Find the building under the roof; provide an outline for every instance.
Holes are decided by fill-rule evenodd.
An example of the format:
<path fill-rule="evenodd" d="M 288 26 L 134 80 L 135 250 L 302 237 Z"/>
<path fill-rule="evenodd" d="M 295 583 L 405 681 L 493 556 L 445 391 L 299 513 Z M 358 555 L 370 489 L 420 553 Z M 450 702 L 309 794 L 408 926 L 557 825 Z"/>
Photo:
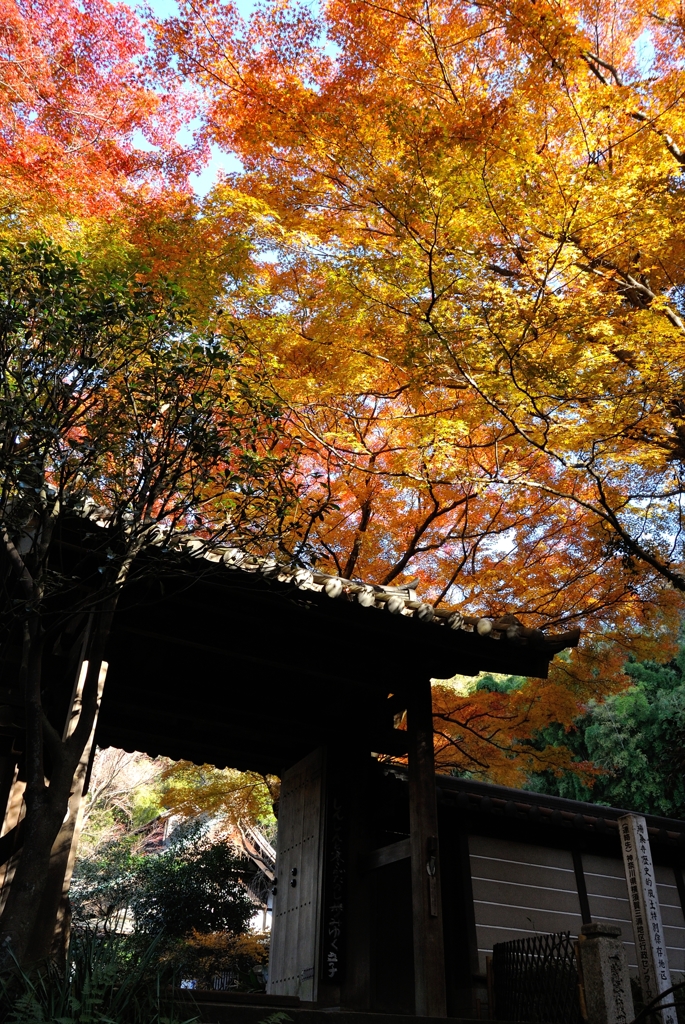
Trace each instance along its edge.
<path fill-rule="evenodd" d="M 107 653 L 109 666 L 96 735 L 96 744 L 281 775 L 283 782 L 280 806 L 278 883 L 274 901 L 270 989 L 273 994 L 297 995 L 304 1001 L 368 1010 L 378 1008 L 382 959 L 372 942 L 371 911 L 380 889 L 369 881 L 373 867 L 408 873 L 410 917 L 403 932 L 411 947 L 411 992 L 402 1009 L 438 1017 L 455 1008 L 455 990 L 445 965 L 444 856 L 440 849 L 433 753 L 430 678 L 491 671 L 544 678 L 554 654 L 578 642 L 577 630 L 551 637 L 525 627 L 513 617 L 471 619 L 421 603 L 410 589 L 373 587 L 303 570 L 289 571 L 230 549 L 205 555 L 200 547 L 171 553 L 161 547 L 146 554 L 147 571 L 128 587 L 118 607 Z M 379 824 L 384 798 L 374 754 L 408 755 L 405 828 L 384 833 Z M 20 698 L 10 680 L 4 687 L 4 780 L 21 760 L 21 733 L 13 715 Z M 393 728 L 398 711 L 406 711 L 407 729 Z"/>

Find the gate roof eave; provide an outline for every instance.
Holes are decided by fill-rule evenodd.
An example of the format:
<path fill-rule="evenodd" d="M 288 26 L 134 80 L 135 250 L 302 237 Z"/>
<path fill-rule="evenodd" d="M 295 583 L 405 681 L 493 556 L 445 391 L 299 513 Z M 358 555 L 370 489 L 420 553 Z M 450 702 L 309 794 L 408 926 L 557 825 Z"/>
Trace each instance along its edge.
<path fill-rule="evenodd" d="M 330 575 L 277 568 L 265 560 L 170 553 L 155 550 L 146 556 L 155 560 L 126 591 L 118 608 L 108 647 L 109 672 L 98 725 L 97 743 L 174 758 L 278 774 L 320 743 L 400 754 L 405 734 L 392 728 L 393 709 L 416 680 L 489 671 L 544 678 L 556 652 L 577 643 L 577 630 L 549 638 L 535 630 L 527 630 L 511 616 L 491 621 L 488 634 L 480 635 L 475 618 L 455 622 L 453 609 L 423 619 L 418 613 L 422 605 L 402 588 L 374 588 L 347 580 L 326 588 Z"/>

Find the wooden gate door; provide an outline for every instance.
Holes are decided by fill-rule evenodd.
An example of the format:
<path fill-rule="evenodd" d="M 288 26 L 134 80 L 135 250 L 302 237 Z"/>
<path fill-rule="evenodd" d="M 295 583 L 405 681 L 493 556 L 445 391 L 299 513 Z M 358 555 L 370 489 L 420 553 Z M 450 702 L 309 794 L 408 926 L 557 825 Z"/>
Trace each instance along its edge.
<path fill-rule="evenodd" d="M 268 991 L 273 994 L 298 996 L 305 1001 L 316 1001 L 318 988 L 323 861 L 324 805 L 324 750 L 319 748 L 287 771 L 283 776 L 279 806 L 279 822 L 275 893 L 273 909 Z"/>

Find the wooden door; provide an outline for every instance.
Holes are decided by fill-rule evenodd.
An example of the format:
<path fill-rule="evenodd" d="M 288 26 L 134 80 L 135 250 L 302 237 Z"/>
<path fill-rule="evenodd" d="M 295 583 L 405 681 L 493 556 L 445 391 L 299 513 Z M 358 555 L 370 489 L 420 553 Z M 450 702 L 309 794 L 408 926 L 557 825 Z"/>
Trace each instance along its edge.
<path fill-rule="evenodd" d="M 279 823 L 275 894 L 273 910 L 268 992 L 272 994 L 298 996 L 305 1001 L 316 1001 L 318 988 L 321 903 L 323 865 L 324 797 L 324 751 L 319 748 L 286 772 L 282 780 L 279 808 Z"/>

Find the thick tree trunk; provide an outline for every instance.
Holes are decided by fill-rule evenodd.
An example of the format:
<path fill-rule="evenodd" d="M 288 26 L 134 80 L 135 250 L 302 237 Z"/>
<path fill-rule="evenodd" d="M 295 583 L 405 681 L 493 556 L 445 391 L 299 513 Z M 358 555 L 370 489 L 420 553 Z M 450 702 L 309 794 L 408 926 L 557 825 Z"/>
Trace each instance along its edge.
<path fill-rule="evenodd" d="M 23 844 L 18 865 L 13 879 L 0 923 L 3 947 L 2 961 L 6 962 L 10 957 L 10 952 L 21 964 L 24 958 L 35 924 L 47 877 L 52 847 L 61 825 L 65 810 L 60 808 L 57 790 L 65 787 L 46 787 L 43 794 L 38 795 L 28 803 L 25 819 Z M 63 802 L 66 809 L 66 798 Z"/>
<path fill-rule="evenodd" d="M 32 658 L 32 678 L 27 679 L 27 785 L 25 795 L 26 810 L 23 843 L 17 867 L 0 921 L 0 966 L 13 958 L 24 964 L 41 904 L 48 874 L 52 849 L 67 812 L 74 774 L 90 736 L 98 705 L 98 679 L 117 599 L 114 594 L 96 614 L 97 624 L 87 653 L 89 662 L 79 720 L 69 737 L 62 742 L 56 732 L 50 741 L 53 766 L 50 781 L 47 785 L 43 772 L 43 746 L 50 727 L 45 724 L 40 703 L 40 656 Z"/>
<path fill-rule="evenodd" d="M 97 715 L 90 736 L 74 774 L 68 805 L 68 813 L 60 828 L 57 838 L 52 848 L 46 884 L 36 922 L 26 954 L 26 959 L 30 962 L 52 956 L 59 957 L 65 955 L 69 943 L 70 923 L 68 892 L 80 836 L 83 807 L 83 793 L 97 722 Z M 65 727 L 65 738 L 79 719 L 80 708 L 80 692 L 76 686 L 72 711 Z M 99 695 L 103 689 L 106 672 L 104 662 L 100 672 Z"/>

